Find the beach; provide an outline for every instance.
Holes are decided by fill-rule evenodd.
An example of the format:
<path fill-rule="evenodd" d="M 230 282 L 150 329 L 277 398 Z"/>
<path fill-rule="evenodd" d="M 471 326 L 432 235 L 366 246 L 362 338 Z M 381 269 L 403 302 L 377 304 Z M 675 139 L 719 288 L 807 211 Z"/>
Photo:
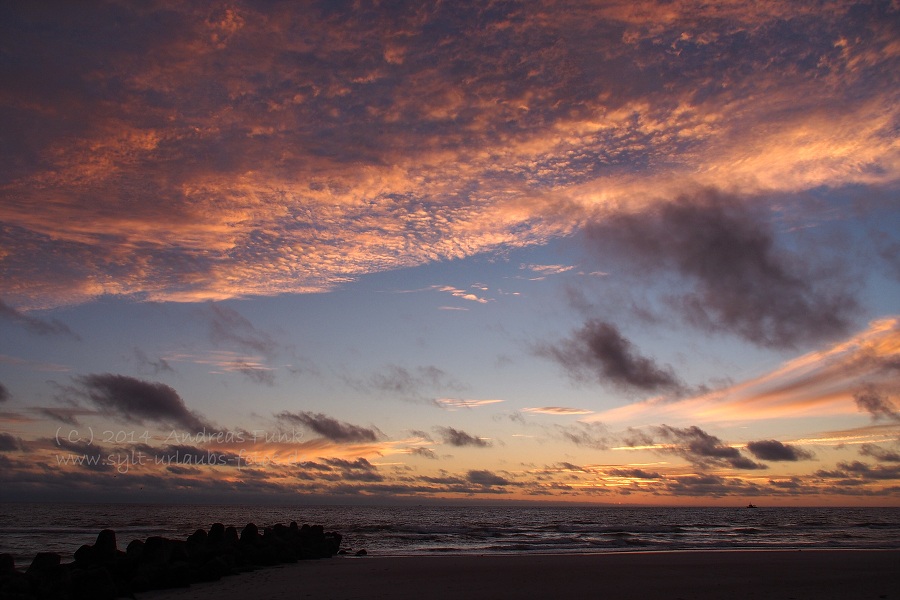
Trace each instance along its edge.
<path fill-rule="evenodd" d="M 526 598 L 608 598 L 618 600 L 693 600 L 746 599 L 791 600 L 900 599 L 900 550 L 799 550 L 763 551 L 620 552 L 603 554 L 395 556 L 337 557 L 274 567 L 180 589 L 138 593 L 137 600 L 234 600 L 247 598 L 340 600 L 361 599 L 413 600 Z"/>

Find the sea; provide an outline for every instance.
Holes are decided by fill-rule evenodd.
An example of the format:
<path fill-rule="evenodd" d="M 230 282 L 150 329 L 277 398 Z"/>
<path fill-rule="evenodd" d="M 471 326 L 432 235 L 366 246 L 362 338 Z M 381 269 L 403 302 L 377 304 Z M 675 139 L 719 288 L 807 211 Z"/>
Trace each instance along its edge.
<path fill-rule="evenodd" d="M 663 551 L 795 549 L 900 549 L 900 508 L 689 507 L 519 506 L 270 506 L 212 505 L 16 503 L 0 503 L 0 553 L 11 553 L 19 569 L 27 566 L 38 551 L 59 552 L 67 561 L 82 544 L 93 544 L 100 529 L 115 529 L 120 550 L 132 540 L 160 536 L 183 539 L 196 530 L 218 522 L 241 528 L 250 521 L 261 527 L 281 523 L 318 524 L 343 536 L 342 546 L 352 553 L 364 548 L 369 556 L 585 553 Z"/>

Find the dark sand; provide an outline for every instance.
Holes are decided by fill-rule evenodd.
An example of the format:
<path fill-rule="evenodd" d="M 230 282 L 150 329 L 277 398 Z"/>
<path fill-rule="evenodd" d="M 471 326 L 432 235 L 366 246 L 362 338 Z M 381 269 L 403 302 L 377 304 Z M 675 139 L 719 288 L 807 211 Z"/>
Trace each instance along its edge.
<path fill-rule="evenodd" d="M 138 600 L 327 599 L 393 600 L 554 599 L 667 600 L 726 600 L 753 599 L 780 600 L 877 599 L 900 600 L 900 551 L 754 551 L 619 553 L 584 555 L 535 555 L 407 557 L 335 557 L 260 570 L 185 589 L 139 593 Z"/>

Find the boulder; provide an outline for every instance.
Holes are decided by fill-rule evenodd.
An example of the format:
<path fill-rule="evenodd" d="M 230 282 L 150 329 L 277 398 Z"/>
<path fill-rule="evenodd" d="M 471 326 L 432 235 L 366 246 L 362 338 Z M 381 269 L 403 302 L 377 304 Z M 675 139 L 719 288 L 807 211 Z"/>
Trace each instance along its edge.
<path fill-rule="evenodd" d="M 252 523 L 248 523 L 241 532 L 240 536 L 240 540 L 241 544 L 255 544 L 259 539 L 259 531 L 257 526 Z"/>
<path fill-rule="evenodd" d="M 32 562 L 26 571 L 26 575 L 31 576 L 36 576 L 54 569 L 60 566 L 61 558 L 60 554 L 53 552 L 38 552 Z"/>
<path fill-rule="evenodd" d="M 15 571 L 15 566 L 14 555 L 7 553 L 0 553 L 0 577 L 11 574 Z"/>
<path fill-rule="evenodd" d="M 225 540 L 225 533 L 226 529 L 223 523 L 214 523 L 210 528 L 207 538 L 207 543 L 211 545 L 221 545 Z"/>
<path fill-rule="evenodd" d="M 103 562 L 110 561 L 115 559 L 118 551 L 115 531 L 111 529 L 103 529 L 98 535 L 93 547 L 96 560 Z"/>

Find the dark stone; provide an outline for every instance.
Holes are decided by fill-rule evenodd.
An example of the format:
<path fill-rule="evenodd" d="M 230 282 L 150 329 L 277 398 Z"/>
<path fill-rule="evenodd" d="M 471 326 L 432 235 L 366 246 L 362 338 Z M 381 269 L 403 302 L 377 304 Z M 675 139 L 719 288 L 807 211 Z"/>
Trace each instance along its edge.
<path fill-rule="evenodd" d="M 94 549 L 96 558 L 101 561 L 111 560 L 115 558 L 118 549 L 114 530 L 110 529 L 104 529 L 99 533 L 94 545 Z"/>
<path fill-rule="evenodd" d="M 159 536 L 150 536 L 143 545 L 143 549 L 141 559 L 142 563 L 157 565 L 163 565 L 168 563 L 171 555 L 171 550 L 167 539 Z"/>
<path fill-rule="evenodd" d="M 136 539 L 129 543 L 126 549 L 126 555 L 129 561 L 134 562 L 140 561 L 143 555 L 144 549 L 144 541 Z"/>
<path fill-rule="evenodd" d="M 50 552 L 38 552 L 25 573 L 30 576 L 37 575 L 49 571 L 60 566 L 61 557 L 58 553 Z"/>
<path fill-rule="evenodd" d="M 59 553 L 42 552 L 37 554 L 26 572 L 26 576 L 30 581 L 32 591 L 37 598 L 46 599 L 66 598 L 70 596 L 71 582 L 70 572 L 68 568 L 60 564 L 60 557 Z"/>
<path fill-rule="evenodd" d="M 257 526 L 252 523 L 248 523 L 243 529 L 240 535 L 240 542 L 243 544 L 253 544 L 257 542 L 259 537 L 259 531 Z"/>
<path fill-rule="evenodd" d="M 230 546 L 236 546 L 239 542 L 239 536 L 235 527 L 230 526 L 225 529 L 224 544 Z"/>
<path fill-rule="evenodd" d="M 187 538 L 187 542 L 191 544 L 200 545 L 206 545 L 208 540 L 208 536 L 206 531 L 202 529 L 198 529 Z"/>
<path fill-rule="evenodd" d="M 365 549 L 361 549 L 355 553 L 355 556 L 365 556 L 367 555 L 367 551 Z"/>
<path fill-rule="evenodd" d="M 224 524 L 220 523 L 213 523 L 207 537 L 207 543 L 211 545 L 218 545 L 223 543 L 225 539 L 225 532 L 226 530 Z"/>
<path fill-rule="evenodd" d="M 15 566 L 14 555 L 7 553 L 0 553 L 0 576 L 8 575 L 15 571 Z"/>
<path fill-rule="evenodd" d="M 79 565 L 92 565 L 96 560 L 96 556 L 94 546 L 85 544 L 75 551 L 74 556 L 75 563 Z"/>

